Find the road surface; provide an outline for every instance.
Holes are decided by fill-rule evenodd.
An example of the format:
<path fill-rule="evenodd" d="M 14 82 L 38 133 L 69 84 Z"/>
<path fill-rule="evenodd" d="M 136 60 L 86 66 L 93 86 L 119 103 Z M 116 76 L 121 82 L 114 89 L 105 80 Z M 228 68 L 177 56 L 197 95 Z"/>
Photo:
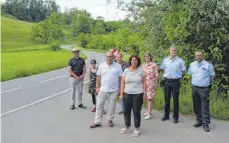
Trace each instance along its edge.
<path fill-rule="evenodd" d="M 120 109 L 119 103 L 117 105 L 115 119 L 115 126 L 111 128 L 107 126 L 106 115 L 104 115 L 104 119 L 102 123 L 103 127 L 96 129 L 90 129 L 89 126 L 94 120 L 94 114 L 89 111 L 93 107 L 91 97 L 87 92 L 85 87 L 83 97 L 83 103 L 89 108 L 85 109 L 81 109 L 69 110 L 70 103 L 69 81 L 66 67 L 62 69 L 53 71 L 32 76 L 4 82 L 0 83 L 2 87 L 1 92 L 1 114 L 2 126 L 1 139 L 2 143 L 87 143 L 91 142 L 96 143 L 122 143 L 153 142 L 161 143 L 165 142 L 176 143 L 228 143 L 229 139 L 229 122 L 214 120 L 212 120 L 211 126 L 211 131 L 208 133 L 204 132 L 202 128 L 194 128 L 193 125 L 195 122 L 194 117 L 189 117 L 181 115 L 179 124 L 174 124 L 171 120 L 163 122 L 159 120 L 163 114 L 157 111 L 153 111 L 153 118 L 150 120 L 144 120 L 142 115 L 141 134 L 138 138 L 132 136 L 132 132 L 124 135 L 119 133 L 120 129 L 124 126 L 124 120 L 123 115 L 118 115 L 117 113 Z M 83 51 L 88 57 L 87 62 L 87 70 L 88 68 L 90 59 L 94 58 L 98 61 L 103 62 L 105 57 L 106 56 L 102 53 Z M 88 80 L 88 74 L 84 80 L 86 88 Z M 133 129 L 133 117 L 132 119 L 132 131 Z M 145 109 L 141 112 L 144 113 Z"/>

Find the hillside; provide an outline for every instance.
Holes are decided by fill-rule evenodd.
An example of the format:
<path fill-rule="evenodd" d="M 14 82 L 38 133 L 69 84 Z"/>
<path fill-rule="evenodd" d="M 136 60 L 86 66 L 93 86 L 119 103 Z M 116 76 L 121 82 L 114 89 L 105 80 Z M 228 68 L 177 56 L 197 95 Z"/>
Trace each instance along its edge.
<path fill-rule="evenodd" d="M 23 21 L 13 19 L 2 16 L 1 19 L 2 26 L 1 27 L 1 31 L 2 37 L 1 46 L 3 51 L 16 50 L 27 49 L 25 50 L 40 48 L 44 48 L 44 45 L 38 45 L 33 43 L 30 39 L 30 35 L 31 29 L 34 24 L 35 23 L 31 23 Z"/>

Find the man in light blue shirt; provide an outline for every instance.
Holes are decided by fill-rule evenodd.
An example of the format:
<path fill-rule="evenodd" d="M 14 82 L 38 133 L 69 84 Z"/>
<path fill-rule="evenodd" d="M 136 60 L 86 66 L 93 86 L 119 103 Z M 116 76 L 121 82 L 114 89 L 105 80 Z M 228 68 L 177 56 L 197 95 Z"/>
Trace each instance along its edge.
<path fill-rule="evenodd" d="M 189 67 L 188 74 L 192 76 L 192 91 L 193 105 L 194 111 L 196 115 L 196 119 L 197 123 L 193 126 L 196 127 L 198 127 L 203 125 L 204 130 L 207 132 L 209 132 L 209 126 L 210 120 L 209 101 L 209 97 L 211 82 L 214 79 L 215 75 L 214 68 L 212 64 L 204 60 L 203 59 L 203 52 L 201 51 L 199 51 L 195 53 L 195 55 L 196 61 L 192 62 Z"/>
<path fill-rule="evenodd" d="M 171 95 L 173 96 L 174 106 L 173 121 L 174 123 L 178 123 L 179 113 L 179 96 L 180 80 L 183 76 L 186 70 L 184 61 L 180 58 L 176 56 L 176 49 L 175 47 L 171 47 L 170 50 L 170 56 L 164 59 L 160 67 L 164 72 L 163 76 L 164 80 L 164 88 L 165 106 L 164 111 L 165 113 L 161 120 L 164 121 L 169 119 L 170 109 L 170 101 Z"/>

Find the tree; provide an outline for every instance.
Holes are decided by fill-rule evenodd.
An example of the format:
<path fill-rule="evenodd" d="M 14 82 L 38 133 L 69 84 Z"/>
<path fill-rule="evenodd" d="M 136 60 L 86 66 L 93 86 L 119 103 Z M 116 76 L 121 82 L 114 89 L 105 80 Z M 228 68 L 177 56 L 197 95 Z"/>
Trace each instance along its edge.
<path fill-rule="evenodd" d="M 94 34 L 105 34 L 106 32 L 105 28 L 105 24 L 103 20 L 95 20 L 95 24 L 93 26 L 93 31 L 92 29 L 93 33 Z"/>
<path fill-rule="evenodd" d="M 91 42 L 91 35 L 90 34 L 80 33 L 78 36 L 79 41 L 80 39 L 81 45 L 82 47 L 86 47 L 86 46 L 89 42 L 90 40 Z"/>
<path fill-rule="evenodd" d="M 18 19 L 27 21 L 32 22 L 39 22 L 43 20 L 53 12 L 59 12 L 60 10 L 59 4 L 58 6 L 55 1 L 55 0 L 6 0 L 6 1 L 1 7 L 3 8 L 2 12 L 7 13 L 14 16 Z"/>
<path fill-rule="evenodd" d="M 78 34 L 82 33 L 87 34 L 87 33 L 91 33 L 91 22 L 89 17 L 87 13 L 80 12 L 72 18 L 73 31 L 73 35 L 75 38 Z"/>
<path fill-rule="evenodd" d="M 64 35 L 60 25 L 61 21 L 59 21 L 58 14 L 56 13 L 52 13 L 49 17 L 32 28 L 32 38 L 34 41 L 38 41 L 41 42 L 45 44 L 52 43 L 53 41 L 57 41 L 62 39 Z"/>

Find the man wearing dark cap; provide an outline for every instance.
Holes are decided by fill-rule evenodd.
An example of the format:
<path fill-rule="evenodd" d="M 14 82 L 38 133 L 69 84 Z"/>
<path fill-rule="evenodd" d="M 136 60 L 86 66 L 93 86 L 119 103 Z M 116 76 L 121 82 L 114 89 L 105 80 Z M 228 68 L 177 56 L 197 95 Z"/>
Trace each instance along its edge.
<path fill-rule="evenodd" d="M 71 101 L 71 105 L 70 109 L 73 110 L 75 109 L 75 95 L 77 89 L 78 96 L 78 100 L 79 104 L 78 107 L 81 108 L 86 108 L 82 103 L 82 96 L 83 82 L 86 71 L 86 69 L 85 60 L 83 58 L 79 57 L 79 54 L 80 50 L 76 48 L 75 47 L 72 51 L 74 56 L 69 60 L 68 67 L 69 67 L 68 70 L 70 77 L 71 95 L 72 96 Z"/>

